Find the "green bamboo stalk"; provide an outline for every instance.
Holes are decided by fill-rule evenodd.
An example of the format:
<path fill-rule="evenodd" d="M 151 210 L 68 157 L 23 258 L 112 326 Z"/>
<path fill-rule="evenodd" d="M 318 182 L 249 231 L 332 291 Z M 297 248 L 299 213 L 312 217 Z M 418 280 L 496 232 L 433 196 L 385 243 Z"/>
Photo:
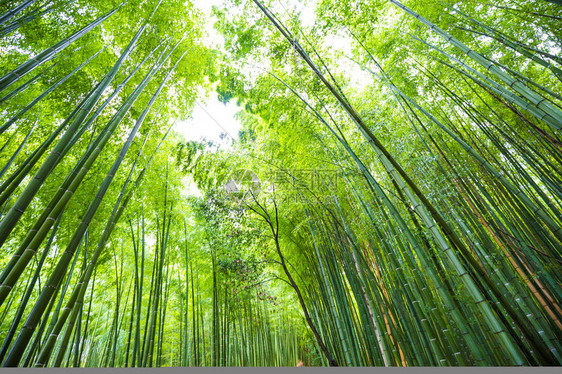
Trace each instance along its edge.
<path fill-rule="evenodd" d="M 122 162 L 137 132 L 144 120 L 150 108 L 163 87 L 162 83 L 151 99 L 147 107 L 131 131 L 127 140 L 121 150 L 102 185 L 98 191 L 94 200 L 90 205 L 79 227 L 74 234 L 65 252 L 59 261 L 52 274 L 48 282 L 48 285 L 56 286 L 60 280 L 60 272 L 65 269 L 68 262 L 68 254 L 72 254 L 74 250 L 73 248 L 77 245 L 93 217 L 113 179 L 115 174 Z M 46 305 L 52 295 L 52 289 L 46 287 L 39 298 L 34 309 L 26 322 L 26 327 L 23 329 L 3 364 L 5 366 L 16 366 L 19 362 L 21 353 L 28 344 L 29 338 L 35 327 L 39 318 L 43 311 L 41 305 Z M 164 84 L 171 75 L 170 71 L 163 82 Z"/>
<path fill-rule="evenodd" d="M 28 23 L 50 12 L 54 9 L 52 5 L 47 7 L 50 4 L 45 4 L 38 8 L 33 10 L 27 14 L 22 16 L 0 29 L 0 38 L 1 38 L 7 35 Z"/>
<path fill-rule="evenodd" d="M 106 14 L 98 18 L 88 25 L 59 42 L 48 48 L 36 56 L 21 64 L 17 67 L 0 78 L 0 92 L 5 89 L 35 68 L 57 56 L 60 52 L 93 29 L 101 24 L 119 10 L 125 3 L 122 3 Z"/>
<path fill-rule="evenodd" d="M 55 66 L 58 64 L 54 63 L 43 71 L 42 71 L 25 82 L 9 93 L 0 98 L 0 104 L 8 100 L 13 97 L 19 93 L 24 91 L 50 70 Z"/>
<path fill-rule="evenodd" d="M 99 243 L 87 269 L 73 293 L 63 311 L 65 313 L 59 317 L 55 330 L 50 334 L 48 343 L 44 347 L 40 357 L 34 366 L 44 366 L 58 336 L 66 321 L 67 317 L 71 311 L 70 324 L 74 323 L 79 308 L 75 305 L 81 305 L 91 276 L 95 269 L 95 265 L 111 234 L 116 224 L 119 220 L 132 196 L 133 192 L 138 188 L 153 158 L 166 138 L 169 132 L 169 129 L 162 139 L 153 155 L 152 155 L 147 164 L 139 174 L 135 181 L 133 188 L 125 195 L 128 185 L 136 166 L 148 137 L 146 137 L 128 176 L 115 205 L 112 213 L 107 223 Z M 134 127 L 138 129 L 143 122 L 152 105 L 167 81 L 166 77 L 158 88 Z M 166 76 L 169 78 L 171 72 Z"/>
<path fill-rule="evenodd" d="M 0 25 L 1 25 L 8 21 L 12 18 L 17 14 L 25 10 L 31 6 L 37 1 L 35 0 L 26 0 L 21 3 L 5 13 L 0 16 Z"/>
<path fill-rule="evenodd" d="M 78 129 L 78 127 L 87 116 L 99 99 L 104 91 L 114 78 L 126 58 L 127 58 L 146 27 L 145 23 L 133 38 L 111 70 L 90 93 L 86 102 L 79 110 L 76 116 L 68 126 L 64 134 L 37 172 L 8 213 L 3 218 L 0 222 L 0 246 L 2 246 L 25 210 L 43 183 L 55 167 L 61 160 L 61 154 L 72 139 Z M 0 286 L 0 291 L 5 290 L 5 287 Z"/>
<path fill-rule="evenodd" d="M 14 160 L 16 159 L 23 148 L 26 144 L 35 129 L 37 124 L 37 120 L 36 120 L 22 142 L 21 142 L 19 146 L 12 156 L 0 171 L 0 178 L 2 178 L 5 173 L 9 168 Z"/>
<path fill-rule="evenodd" d="M 489 72 L 497 77 L 540 109 L 554 118 L 556 125 L 552 125 L 553 129 L 558 130 L 562 128 L 562 111 L 538 95 L 518 80 L 511 77 L 500 69 L 501 65 L 496 62 L 492 62 L 468 47 L 437 26 L 409 8 L 405 6 L 396 0 L 390 0 L 388 1 L 400 8 L 421 22 L 435 32 L 449 43 L 455 46 L 473 60 L 485 68 Z"/>
<path fill-rule="evenodd" d="M 143 91 L 160 66 L 162 62 L 157 62 L 123 104 L 105 127 L 105 131 L 100 132 L 93 144 L 82 157 L 44 211 L 34 228 L 39 227 L 36 231 L 32 230 L 26 237 L 14 256 L 17 260 L 8 273 L 0 286 L 0 297 L 3 297 L 2 290 L 6 290 L 15 284 L 22 270 L 27 264 L 38 245 L 42 242 L 49 228 L 52 224 L 54 218 L 64 207 L 73 195 L 74 191 L 78 188 L 80 184 L 122 120 L 135 101 Z M 160 58 L 161 60 L 165 52 L 164 50 Z"/>
<path fill-rule="evenodd" d="M 27 288 L 26 292 L 21 301 L 16 314 L 13 319 L 9 330 L 4 340 L 0 353 L 0 362 L 2 362 L 7 351 L 14 336 L 20 321 L 23 316 L 25 309 L 40 275 L 42 268 L 42 266 L 45 261 L 57 232 L 62 216 L 62 212 L 58 217 L 51 231 L 51 234 L 39 261 L 37 264 L 36 269 L 30 284 Z"/>
<path fill-rule="evenodd" d="M 100 54 L 104 49 L 102 49 L 91 56 L 85 61 L 72 71 L 68 74 L 51 85 L 48 89 L 44 91 L 14 115 L 5 123 L 0 127 L 0 134 L 4 133 L 8 129 L 26 113 L 30 109 L 40 101 L 72 77 L 75 73 L 79 71 L 92 60 Z"/>
<path fill-rule="evenodd" d="M 0 275 L 0 282 L 3 282 L 6 277 L 18 261 L 33 239 L 37 237 L 42 242 L 41 236 L 37 236 L 39 230 L 45 225 L 49 225 L 53 220 L 48 218 L 54 208 L 64 206 L 72 194 L 73 189 L 70 184 L 74 183 L 74 189 L 78 186 L 97 157 L 103 146 L 99 147 L 90 147 L 58 190 L 38 219 L 35 225 L 24 239 L 6 267 L 5 267 Z M 141 67 L 148 58 L 161 44 L 148 55 L 121 83 L 96 111 L 82 128 L 74 137 L 80 137 L 124 87 L 125 85 Z M 126 112 L 127 107 L 132 104 L 130 101 L 115 114 L 106 129 L 113 131 L 122 119 Z M 64 127 L 64 122 L 40 147 L 41 151 L 33 155 L 33 159 L 37 160 L 49 144 Z M 110 137 L 100 134 L 92 144 L 97 145 L 106 144 Z M 13 181 L 12 184 L 15 188 L 25 175 L 25 170 L 21 172 L 21 177 Z M 29 169 L 35 162 L 26 161 Z M 64 155 L 70 149 L 71 145 L 69 144 L 63 153 Z M 138 95 L 143 90 L 136 90 Z M 10 191 L 5 191 L 5 194 L 10 193 Z M 106 131 L 106 135 L 111 134 Z"/>
<path fill-rule="evenodd" d="M 466 14 L 462 12 L 458 9 L 454 8 L 453 10 L 457 13 L 474 23 L 483 29 L 491 33 L 491 35 L 483 34 L 497 40 L 512 49 L 539 64 L 550 70 L 557 76 L 562 79 L 562 70 L 554 66 L 543 59 L 531 53 L 525 48 L 521 45 L 515 43 L 508 39 L 505 35 L 501 33 L 497 30 L 478 21 L 470 17 Z M 562 61 L 555 56 L 553 56 L 559 63 Z M 472 30 L 468 30 L 466 31 L 476 32 Z"/>

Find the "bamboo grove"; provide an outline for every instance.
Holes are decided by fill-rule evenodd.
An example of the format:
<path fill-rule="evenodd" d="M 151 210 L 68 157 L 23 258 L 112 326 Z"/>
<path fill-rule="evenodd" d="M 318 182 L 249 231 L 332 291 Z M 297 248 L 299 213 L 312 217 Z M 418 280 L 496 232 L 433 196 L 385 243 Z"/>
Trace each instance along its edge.
<path fill-rule="evenodd" d="M 218 0 L 204 7 L 200 1 L 150 0 L 101 1 L 25 0 L 0 2 L 0 361 L 4 367 L 326 366 L 562 366 L 562 102 L 562 6 L 559 1 L 531 0 L 456 1 L 334 0 Z M 209 94 L 238 107 L 239 134 L 222 133 L 221 140 L 188 140 L 176 129 Z M 210 114 L 211 121 L 198 126 L 223 126 Z"/>

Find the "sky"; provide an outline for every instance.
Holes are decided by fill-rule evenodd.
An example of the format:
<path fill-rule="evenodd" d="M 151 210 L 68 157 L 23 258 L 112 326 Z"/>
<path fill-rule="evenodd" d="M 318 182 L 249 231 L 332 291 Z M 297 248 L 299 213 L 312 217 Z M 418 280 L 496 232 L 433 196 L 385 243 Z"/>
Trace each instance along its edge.
<path fill-rule="evenodd" d="M 237 107 L 234 100 L 225 105 L 219 101 L 215 92 L 210 92 L 207 98 L 197 102 L 191 115 L 187 120 L 177 122 L 174 128 L 177 132 L 181 133 L 188 141 L 193 140 L 197 141 L 205 139 L 226 146 L 232 143 L 232 139 L 238 140 L 238 132 L 241 127 L 240 122 L 235 119 L 235 115 L 241 108 Z M 205 41 L 206 44 L 210 45 L 223 44 L 223 39 L 216 31 L 213 27 L 214 19 L 207 24 L 205 28 L 208 35 Z M 210 19 L 212 6 L 221 4 L 223 0 L 192 0 L 193 4 L 205 13 Z M 227 133 L 226 139 L 221 140 L 221 133 Z"/>
<path fill-rule="evenodd" d="M 226 145 L 232 143 L 233 139 L 238 140 L 238 132 L 241 127 L 240 122 L 235 118 L 235 114 L 242 109 L 236 105 L 234 99 L 226 105 L 218 101 L 216 93 L 211 92 L 209 97 L 205 101 L 197 102 L 192 113 L 191 117 L 184 121 L 178 121 L 175 126 L 175 130 L 184 135 L 187 140 L 200 140 L 204 139 Z M 227 133 L 226 140 L 221 140 L 221 133 Z"/>
<path fill-rule="evenodd" d="M 241 127 L 240 122 L 235 118 L 235 114 L 241 110 L 233 100 L 226 105 L 218 101 L 216 93 L 211 92 L 207 98 L 196 103 L 191 117 L 184 121 L 178 121 L 173 129 L 182 134 L 188 140 L 193 140 L 198 141 L 204 139 L 221 144 L 221 148 L 226 147 L 232 143 L 232 139 L 238 140 L 238 132 Z M 192 0 L 193 4 L 206 14 L 211 21 L 205 27 L 207 33 L 206 44 L 211 45 L 223 44 L 223 39 L 213 27 L 214 20 L 211 16 L 212 5 L 220 6 L 224 0 Z M 315 15 L 312 6 L 302 8 L 301 18 L 304 25 L 311 26 L 314 22 Z M 228 135 L 226 139 L 221 140 L 221 133 L 227 133 Z M 284 6 L 294 1 L 283 1 Z"/>
<path fill-rule="evenodd" d="M 233 140 L 238 140 L 238 133 L 241 127 L 240 122 L 235 118 L 235 114 L 241 110 L 233 100 L 226 105 L 218 101 L 216 92 L 212 91 L 207 98 L 196 103 L 191 117 L 184 121 L 178 121 L 175 126 L 175 130 L 184 135 L 187 140 L 205 140 L 220 144 L 221 148 L 228 148 Z M 207 35 L 204 41 L 208 46 L 221 46 L 224 42 L 224 38 L 212 27 L 215 20 L 211 14 L 213 5 L 219 6 L 223 5 L 223 0 L 191 0 L 193 4 L 206 14 L 209 21 L 205 27 Z M 276 4 L 279 9 L 275 9 L 282 13 L 286 11 L 299 10 L 302 24 L 306 27 L 311 27 L 314 23 L 316 17 L 314 13 L 315 1 L 309 0 L 305 7 L 300 0 L 279 0 Z M 339 65 L 351 79 L 351 84 L 358 88 L 362 88 L 371 81 L 372 77 L 353 64 L 346 61 Z M 326 37 L 326 45 L 347 55 L 351 55 L 351 46 L 352 42 L 349 37 L 339 36 Z M 223 133 L 227 134 L 226 138 L 220 139 Z"/>
<path fill-rule="evenodd" d="M 201 98 L 195 105 L 192 114 L 188 119 L 176 122 L 175 130 L 184 136 L 187 141 L 199 141 L 203 140 L 211 141 L 221 149 L 227 149 L 231 147 L 234 140 L 239 140 L 238 134 L 242 124 L 235 118 L 237 112 L 243 110 L 232 100 L 226 105 L 218 101 L 217 93 L 212 89 L 205 98 L 205 93 L 202 89 L 199 96 Z M 213 5 L 219 6 L 223 5 L 223 0 L 191 0 L 193 4 L 206 14 L 209 21 L 205 27 L 207 35 L 203 42 L 211 47 L 219 47 L 224 44 L 224 38 L 212 27 L 215 20 L 211 14 Z M 287 11 L 299 11 L 303 27 L 312 27 L 317 19 L 314 11 L 316 0 L 309 0 L 306 7 L 300 0 L 279 0 L 276 4 L 278 9 L 274 10 L 280 13 Z M 373 79 L 364 73 L 356 66 L 344 60 L 340 65 L 351 79 L 351 84 L 357 87 L 362 87 Z M 325 39 L 326 45 L 347 55 L 351 54 L 351 41 L 349 37 L 333 36 Z M 200 196 L 200 192 L 190 177 L 184 179 L 185 194 Z"/>

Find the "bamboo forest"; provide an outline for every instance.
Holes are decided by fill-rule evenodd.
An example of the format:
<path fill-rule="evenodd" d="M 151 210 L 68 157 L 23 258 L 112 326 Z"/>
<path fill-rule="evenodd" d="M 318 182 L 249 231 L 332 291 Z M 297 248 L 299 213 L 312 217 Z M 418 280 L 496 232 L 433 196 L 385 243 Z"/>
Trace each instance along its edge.
<path fill-rule="evenodd" d="M 562 366 L 562 0 L 0 0 L 0 362 L 2 367 L 87 367 L 504 366 Z"/>

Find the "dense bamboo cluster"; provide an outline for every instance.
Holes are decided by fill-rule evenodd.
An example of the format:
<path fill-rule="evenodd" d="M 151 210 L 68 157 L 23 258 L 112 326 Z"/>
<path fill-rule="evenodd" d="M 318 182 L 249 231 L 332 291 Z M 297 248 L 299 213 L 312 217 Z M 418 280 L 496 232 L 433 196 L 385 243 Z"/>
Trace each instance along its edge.
<path fill-rule="evenodd" d="M 297 364 L 341 366 L 562 366 L 562 64 L 561 7 L 538 0 L 534 11 L 519 3 L 493 1 L 494 10 L 486 13 L 477 2 L 436 1 L 433 12 L 414 1 L 368 0 L 346 3 L 318 0 L 315 26 L 307 29 L 285 6 L 258 0 L 247 1 L 248 11 L 234 16 L 216 7 L 217 28 L 225 37 L 225 49 L 213 52 L 201 44 L 200 16 L 191 4 L 179 6 L 174 0 L 108 2 L 65 8 L 65 1 L 28 0 L 0 8 L 0 52 L 11 59 L 0 71 L 0 361 L 3 366 L 145 367 L 178 366 L 293 366 Z M 244 106 L 240 139 L 229 149 L 211 149 L 202 143 L 186 143 L 172 128 L 196 100 L 196 87 L 211 83 L 224 101 L 234 97 Z M 308 188 L 296 170 L 327 168 L 339 176 Z M 323 45 L 332 33 L 342 36 L 350 48 L 339 52 Z M 254 172 L 263 182 L 232 180 L 236 168 Z M 514 30 L 512 18 L 536 23 L 536 30 Z M 193 180 L 201 196 L 185 196 L 185 178 Z M 361 71 L 364 83 L 358 88 L 349 76 L 352 69 Z M 224 186 L 235 182 L 245 187 L 235 195 Z M 41 27 L 59 39 L 34 37 Z M 64 28 L 52 18 L 60 14 L 72 25 Z M 125 13 L 132 19 L 121 29 L 116 26 Z M 273 168 L 279 181 L 269 180 Z"/>
<path fill-rule="evenodd" d="M 287 41 L 356 127 L 373 152 L 358 154 L 347 140 L 333 108 L 307 93 L 300 95 L 285 82 L 281 81 L 329 131 L 343 147 L 364 181 L 347 180 L 345 210 L 334 195 L 335 208 L 323 206 L 330 214 L 309 212 L 311 240 L 315 255 L 311 260 L 320 281 L 314 301 L 322 308 L 318 318 L 326 333 L 339 334 L 329 339 L 341 365 L 527 365 L 560 365 L 560 254 L 561 242 L 559 129 L 561 124 L 559 96 L 554 92 L 475 51 L 411 9 L 394 0 L 389 1 L 428 28 L 489 73 L 485 75 L 465 62 L 418 38 L 414 38 L 447 57 L 449 61 L 439 62 L 469 78 L 480 87 L 468 85 L 487 108 L 484 113 L 438 79 L 431 71 L 423 71 L 451 105 L 451 110 L 443 109 L 443 115 L 435 114 L 396 86 L 364 44 L 358 41 L 368 59 L 362 66 L 391 91 L 394 100 L 434 161 L 433 177 L 447 180 L 439 198 L 430 199 L 416 180 L 387 149 L 355 108 L 317 52 L 311 57 L 297 39 L 266 6 L 255 0 L 256 4 Z M 487 94 L 506 105 L 529 125 L 532 139 L 516 130 L 482 97 Z M 391 191 L 381 185 L 367 165 L 372 163 L 366 156 L 378 160 L 391 182 Z M 492 154 L 497 151 L 505 162 L 498 163 Z M 466 130 L 455 118 L 474 126 Z M 362 222 L 356 229 L 347 222 L 353 220 Z M 559 70 L 553 66 L 551 79 L 556 79 Z M 450 138 L 448 142 L 435 140 L 437 136 Z M 514 42 L 499 40 L 512 49 Z M 477 22 L 458 10 L 467 21 Z M 369 69 L 368 64 L 374 64 L 378 72 Z M 524 56 L 533 59 L 528 51 Z"/>

